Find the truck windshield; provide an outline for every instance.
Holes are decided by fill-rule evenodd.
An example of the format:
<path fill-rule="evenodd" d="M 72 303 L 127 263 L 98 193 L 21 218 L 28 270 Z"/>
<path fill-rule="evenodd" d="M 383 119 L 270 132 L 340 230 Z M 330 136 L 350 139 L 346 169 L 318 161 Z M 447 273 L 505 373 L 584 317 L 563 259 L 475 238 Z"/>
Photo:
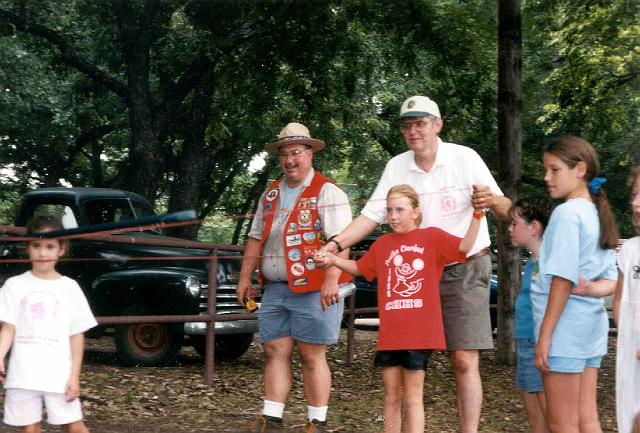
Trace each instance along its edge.
<path fill-rule="evenodd" d="M 98 224 L 115 222 L 133 219 L 137 217 L 128 199 L 116 199 L 110 198 L 108 199 L 96 199 L 85 201 L 85 210 L 89 224 Z"/>
<path fill-rule="evenodd" d="M 140 202 L 135 200 L 131 200 L 131 203 L 133 207 L 136 217 L 137 218 L 141 218 L 155 215 L 155 213 L 151 207 L 146 203 Z"/>

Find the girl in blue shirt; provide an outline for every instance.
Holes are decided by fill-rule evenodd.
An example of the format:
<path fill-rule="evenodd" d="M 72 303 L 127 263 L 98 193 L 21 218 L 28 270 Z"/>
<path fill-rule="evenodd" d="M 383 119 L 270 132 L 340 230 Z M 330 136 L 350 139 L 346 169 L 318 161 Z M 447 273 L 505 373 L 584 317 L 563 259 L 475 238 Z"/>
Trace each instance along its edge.
<path fill-rule="evenodd" d="M 580 275 L 591 281 L 598 279 L 616 280 L 617 276 L 614 250 L 618 240 L 618 230 L 604 191 L 601 187 L 604 179 L 595 177 L 599 170 L 599 163 L 593 147 L 583 138 L 568 136 L 554 141 L 547 147 L 543 156 L 545 171 L 544 180 L 551 198 L 565 200 L 553 212 L 543 238 L 539 256 L 539 264 L 541 283 L 538 289 L 532 287 L 531 297 L 537 340 L 534 358 L 535 365 L 542 372 L 547 404 L 547 426 L 552 433 L 572 433 L 601 432 L 597 409 L 596 395 L 598 371 L 601 361 L 607 350 L 608 319 L 602 298 L 571 294 L 572 289 L 579 284 Z"/>

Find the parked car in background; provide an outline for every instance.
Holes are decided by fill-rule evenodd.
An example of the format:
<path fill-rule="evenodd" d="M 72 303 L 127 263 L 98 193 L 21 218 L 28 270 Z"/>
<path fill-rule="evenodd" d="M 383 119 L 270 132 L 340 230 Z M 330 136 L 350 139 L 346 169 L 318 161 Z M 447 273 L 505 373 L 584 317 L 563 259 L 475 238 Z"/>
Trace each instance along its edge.
<path fill-rule="evenodd" d="M 117 235 L 72 239 L 65 258 L 59 264 L 59 272 L 76 280 L 83 290 L 95 316 L 167 315 L 206 315 L 209 289 L 208 271 L 211 246 L 204 243 L 184 241 L 169 237 L 157 230 L 146 230 Z M 46 214 L 60 217 L 65 228 L 80 228 L 96 224 L 116 223 L 154 215 L 153 209 L 146 199 L 134 193 L 113 189 L 91 188 L 43 188 L 26 193 L 22 197 L 15 221 L 15 227 L 23 227 L 32 216 Z M 191 345 L 203 355 L 205 350 L 206 322 L 195 321 L 183 323 L 141 323 L 113 326 L 98 326 L 87 332 L 87 337 L 101 337 L 108 330 L 114 338 L 118 357 L 125 365 L 166 365 L 174 361 L 183 345 Z M 216 322 L 215 356 L 221 360 L 233 360 L 241 356 L 249 347 L 257 330 L 257 319 Z M 216 305 L 218 314 L 245 313 L 236 300 L 235 288 L 237 284 L 240 265 L 237 252 L 218 250 L 218 256 L 225 258 L 217 261 L 217 282 Z M 25 243 L 4 241 L 0 250 L 4 259 L 25 257 Z M 28 263 L 5 263 L 0 264 L 0 283 L 10 276 L 22 273 L 30 267 Z M 125 237 L 136 242 L 122 242 Z"/>

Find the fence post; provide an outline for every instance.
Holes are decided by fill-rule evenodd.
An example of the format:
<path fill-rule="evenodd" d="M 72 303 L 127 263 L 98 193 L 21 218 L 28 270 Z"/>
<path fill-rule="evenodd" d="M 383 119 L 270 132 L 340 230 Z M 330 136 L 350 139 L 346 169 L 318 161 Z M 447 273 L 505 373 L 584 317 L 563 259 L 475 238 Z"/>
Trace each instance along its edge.
<path fill-rule="evenodd" d="M 216 305 L 217 287 L 217 275 L 218 249 L 214 247 L 211 251 L 211 258 L 208 271 L 208 283 L 207 316 L 208 314 L 205 354 L 205 375 L 204 380 L 206 385 L 213 385 L 214 368 L 215 344 Z"/>

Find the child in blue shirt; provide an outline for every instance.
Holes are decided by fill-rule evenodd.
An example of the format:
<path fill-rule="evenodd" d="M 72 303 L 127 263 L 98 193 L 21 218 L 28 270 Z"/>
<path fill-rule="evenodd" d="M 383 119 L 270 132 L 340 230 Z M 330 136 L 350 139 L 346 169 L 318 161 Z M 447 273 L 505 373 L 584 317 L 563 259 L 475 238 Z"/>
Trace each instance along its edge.
<path fill-rule="evenodd" d="M 546 418 L 548 430 L 554 433 L 578 433 L 582 431 L 601 431 L 596 401 L 598 371 L 602 358 L 607 353 L 608 317 L 602 298 L 571 294 L 573 288 L 578 286 L 581 276 L 590 281 L 598 279 L 616 280 L 617 276 L 614 248 L 618 245 L 618 230 L 604 191 L 601 187 L 603 179 L 595 177 L 599 170 L 599 163 L 593 147 L 585 139 L 569 136 L 554 141 L 546 148 L 543 158 L 545 173 L 544 179 L 551 198 L 565 200 L 553 212 L 543 238 L 539 256 L 541 285 L 532 287 L 531 295 L 537 340 L 534 363 L 542 373 L 547 406 Z"/>
<path fill-rule="evenodd" d="M 532 285 L 540 284 L 538 269 L 537 258 L 544 230 L 548 222 L 551 211 L 551 205 L 548 199 L 540 197 L 535 197 L 527 199 L 519 199 L 510 210 L 511 222 L 509 229 L 512 246 L 525 248 L 530 252 L 530 256 L 524 268 L 521 288 L 515 302 L 515 331 L 517 358 L 516 379 L 516 387 L 523 390 L 523 398 L 531 431 L 535 433 L 548 433 L 544 417 L 546 405 L 541 374 L 534 366 L 533 358 L 535 345 L 535 341 L 531 299 L 530 294 Z"/>

